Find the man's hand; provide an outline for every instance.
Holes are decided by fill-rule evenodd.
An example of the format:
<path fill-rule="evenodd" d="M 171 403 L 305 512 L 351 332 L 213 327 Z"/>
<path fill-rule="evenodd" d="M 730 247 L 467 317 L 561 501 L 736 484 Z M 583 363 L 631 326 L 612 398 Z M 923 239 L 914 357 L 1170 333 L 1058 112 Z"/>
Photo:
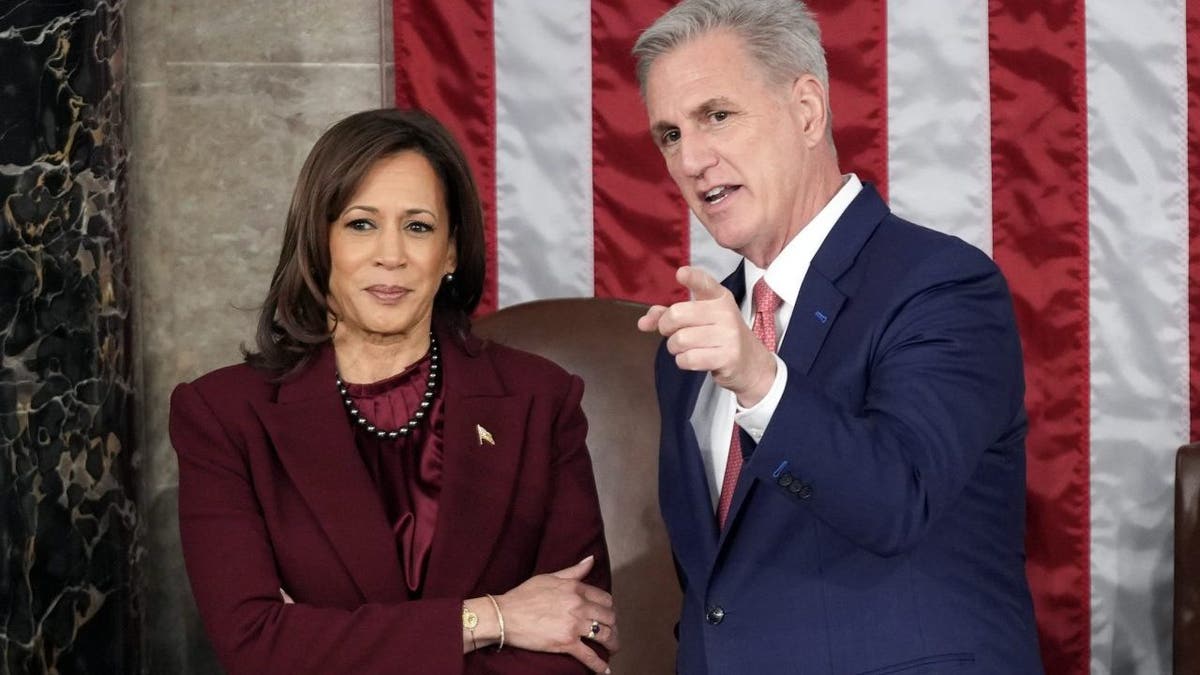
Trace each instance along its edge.
<path fill-rule="evenodd" d="M 710 372 L 718 385 L 735 393 L 741 407 L 751 407 L 763 398 L 769 390 L 776 376 L 776 361 L 774 356 L 756 337 L 744 321 L 740 310 L 731 293 L 717 282 L 714 278 L 698 268 L 686 266 L 677 271 L 675 279 L 689 290 L 693 299 L 666 306 L 654 305 L 638 321 L 638 329 L 647 332 L 658 332 L 667 338 L 667 350 L 674 355 L 678 367 L 685 370 Z"/>

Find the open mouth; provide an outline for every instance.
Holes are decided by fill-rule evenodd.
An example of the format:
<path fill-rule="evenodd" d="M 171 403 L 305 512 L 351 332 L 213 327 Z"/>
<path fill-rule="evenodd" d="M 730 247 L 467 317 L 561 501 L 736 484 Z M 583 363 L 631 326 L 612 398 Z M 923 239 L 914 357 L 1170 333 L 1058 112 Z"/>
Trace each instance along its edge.
<path fill-rule="evenodd" d="M 723 185 L 712 188 L 703 194 L 703 199 L 710 204 L 715 204 L 719 203 L 734 192 L 741 188 L 737 185 Z"/>

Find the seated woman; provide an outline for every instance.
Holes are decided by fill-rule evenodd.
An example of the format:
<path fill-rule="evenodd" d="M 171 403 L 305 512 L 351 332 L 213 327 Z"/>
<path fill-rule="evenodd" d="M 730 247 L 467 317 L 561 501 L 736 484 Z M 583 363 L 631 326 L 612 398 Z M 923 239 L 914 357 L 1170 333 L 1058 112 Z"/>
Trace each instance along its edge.
<path fill-rule="evenodd" d="M 464 157 L 445 127 L 423 112 L 388 109 L 358 113 L 338 123 L 318 140 L 300 173 L 287 218 L 282 251 L 260 316 L 256 350 L 241 363 L 178 386 L 171 399 L 170 433 L 178 456 L 181 539 L 194 596 L 219 660 L 231 673 L 573 673 L 606 670 L 606 656 L 618 646 L 602 522 L 585 437 L 581 381 L 547 360 L 472 337 L 468 317 L 481 298 L 485 270 L 482 208 Z"/>

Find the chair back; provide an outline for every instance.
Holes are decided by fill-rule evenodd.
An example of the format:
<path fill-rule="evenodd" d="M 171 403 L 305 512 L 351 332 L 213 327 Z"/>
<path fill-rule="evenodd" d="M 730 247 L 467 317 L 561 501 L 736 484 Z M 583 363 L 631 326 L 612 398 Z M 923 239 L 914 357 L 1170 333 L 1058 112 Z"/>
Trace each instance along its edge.
<path fill-rule="evenodd" d="M 613 588 L 619 619 L 622 648 L 610 662 L 615 673 L 673 674 L 676 645 L 673 631 L 680 607 L 680 594 L 657 498 L 657 471 L 660 422 L 654 386 L 653 363 L 660 336 L 638 332 L 635 321 L 647 310 L 644 305 L 604 299 L 584 298 L 537 301 L 509 307 L 474 322 L 475 335 L 546 357 L 583 379 L 585 386 L 582 404 L 589 423 L 588 444 L 591 454 L 613 572 Z"/>
<path fill-rule="evenodd" d="M 1200 443 L 1179 447 L 1176 459 L 1174 564 L 1174 632 L 1173 636 L 1174 672 L 1179 675 L 1200 673 Z"/>

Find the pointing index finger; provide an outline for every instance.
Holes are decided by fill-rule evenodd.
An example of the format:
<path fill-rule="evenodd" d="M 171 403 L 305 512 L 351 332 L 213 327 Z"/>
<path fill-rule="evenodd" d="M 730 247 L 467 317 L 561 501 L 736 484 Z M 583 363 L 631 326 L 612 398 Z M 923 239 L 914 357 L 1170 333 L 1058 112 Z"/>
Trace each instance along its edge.
<path fill-rule="evenodd" d="M 719 298 L 725 290 L 716 279 L 698 267 L 690 266 L 684 266 L 679 269 L 676 276 L 678 282 L 688 288 L 692 295 L 694 300 L 711 300 Z"/>

